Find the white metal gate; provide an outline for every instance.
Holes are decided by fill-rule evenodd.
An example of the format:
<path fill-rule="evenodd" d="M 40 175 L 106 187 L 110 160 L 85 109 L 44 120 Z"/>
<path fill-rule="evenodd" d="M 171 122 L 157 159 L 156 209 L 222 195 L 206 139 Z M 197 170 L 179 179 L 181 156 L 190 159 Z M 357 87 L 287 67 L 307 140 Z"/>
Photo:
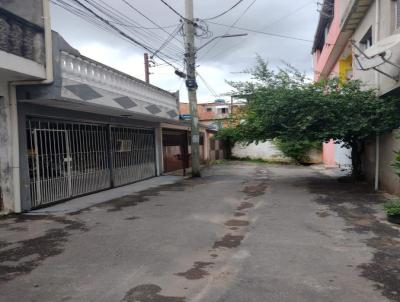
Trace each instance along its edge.
<path fill-rule="evenodd" d="M 49 121 L 31 118 L 27 122 L 27 139 L 31 200 L 33 208 L 66 199 L 106 189 L 112 186 L 119 186 L 156 176 L 155 145 L 154 130 L 71 122 Z"/>
<path fill-rule="evenodd" d="M 110 173 L 107 143 L 107 126 L 64 122 L 50 122 L 28 119 L 27 124 L 28 142 L 28 156 L 32 207 L 36 207 L 57 201 L 105 189 L 110 187 Z"/>
<path fill-rule="evenodd" d="M 154 130 L 119 127 L 111 127 L 112 172 L 113 176 L 113 183 L 115 186 L 119 186 L 148 178 L 156 176 L 155 147 L 155 143 Z"/>

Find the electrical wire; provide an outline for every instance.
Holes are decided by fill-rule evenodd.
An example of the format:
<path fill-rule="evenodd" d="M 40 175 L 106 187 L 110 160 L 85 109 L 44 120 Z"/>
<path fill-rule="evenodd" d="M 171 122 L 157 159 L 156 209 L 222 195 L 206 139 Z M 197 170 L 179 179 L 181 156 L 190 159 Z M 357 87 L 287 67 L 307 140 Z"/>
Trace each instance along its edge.
<path fill-rule="evenodd" d="M 227 31 L 223 34 L 225 35 L 228 35 L 230 31 L 241 19 L 255 3 L 258 0 L 253 0 L 239 16 L 232 24 L 233 25 L 227 26 L 229 27 Z M 202 56 L 201 58 L 203 58 L 213 49 L 219 44 L 220 40 L 217 40 Z M 211 21 L 210 23 L 212 23 Z"/>
<path fill-rule="evenodd" d="M 169 37 L 171 37 L 181 43 L 183 43 L 184 42 L 180 40 L 176 37 L 174 36 L 170 36 L 172 35 L 164 29 L 158 24 L 154 21 L 148 17 L 142 12 L 138 9 L 132 5 L 126 0 L 122 0 L 123 2 L 133 10 L 138 13 L 151 23 L 156 26 L 161 30 L 169 35 Z"/>
<path fill-rule="evenodd" d="M 221 13 L 213 17 L 207 18 L 203 18 L 203 20 L 207 21 L 216 19 L 226 14 L 232 10 L 244 1 L 245 0 L 239 0 L 238 2 L 233 5 L 233 6 Z"/>
<path fill-rule="evenodd" d="M 172 11 L 177 15 L 183 20 L 185 20 L 187 22 L 192 22 L 192 21 L 187 19 L 168 3 L 166 1 L 162 0 L 160 1 L 165 5 Z"/>
<path fill-rule="evenodd" d="M 215 22 L 210 22 L 210 23 L 221 26 L 226 27 L 233 28 L 249 32 L 253 32 L 255 33 L 267 35 L 276 37 L 289 39 L 307 42 L 313 42 L 313 40 L 286 35 L 273 33 L 266 32 L 259 30 L 252 29 L 235 26 L 223 24 Z"/>
<path fill-rule="evenodd" d="M 196 73 L 197 75 L 204 84 L 205 86 L 209 91 L 215 98 L 218 98 L 218 94 L 216 92 L 211 86 L 197 70 Z"/>
<path fill-rule="evenodd" d="M 275 24 L 276 24 L 289 17 L 297 13 L 309 5 L 315 2 L 315 0 L 311 0 L 302 5 L 298 7 L 286 14 L 269 23 L 260 30 L 258 31 L 264 31 L 268 28 Z M 210 58 L 208 59 L 211 60 L 219 56 L 229 50 L 225 49 L 219 52 L 218 52 Z M 230 48 L 230 49 L 234 48 L 240 44 L 244 43 L 248 38 L 248 37 L 243 38 L 245 39 L 241 39 L 231 47 Z M 285 37 L 280 37 L 283 38 Z"/>
<path fill-rule="evenodd" d="M 133 38 L 112 24 L 90 8 L 79 0 L 73 0 L 74 2 L 89 12 L 94 16 L 106 24 L 120 35 L 134 44 L 141 47 L 150 52 L 154 52 L 155 51 L 151 47 L 140 42 L 137 39 Z M 175 69 L 179 69 L 177 67 L 159 55 L 157 55 L 158 58 L 169 65 Z M 83 0 L 87 2 L 89 1 L 85 0 Z M 164 56 L 166 56 L 165 53 Z"/>
<path fill-rule="evenodd" d="M 114 8 L 102 0 L 83 0 L 90 4 L 94 8 L 101 13 L 109 18 L 109 20 L 116 21 L 123 21 L 131 25 L 141 25 L 136 22 L 129 17 Z M 164 38 L 153 32 L 146 30 L 139 30 L 132 28 L 124 28 L 129 32 L 135 35 L 136 40 L 142 40 L 142 43 L 149 45 L 153 44 L 154 42 L 159 43 L 163 43 Z M 167 47 L 170 51 L 169 57 L 174 56 L 171 54 L 179 53 L 183 56 L 183 52 L 177 47 L 172 45 Z"/>
<path fill-rule="evenodd" d="M 89 3 L 98 10 L 102 13 L 111 18 L 115 21 L 125 20 L 128 24 L 141 25 L 129 17 L 114 8 L 104 1 L 102 0 L 83 0 Z M 140 31 L 133 29 L 126 29 L 133 34 L 141 36 L 144 43 L 148 44 L 152 44 L 151 40 L 161 44 L 164 42 L 164 38 L 153 32 L 146 30 L 140 30 Z M 179 46 L 170 44 L 168 47 L 172 54 L 179 53 L 183 56 L 183 52 Z M 157 23 L 156 25 L 160 27 Z"/>

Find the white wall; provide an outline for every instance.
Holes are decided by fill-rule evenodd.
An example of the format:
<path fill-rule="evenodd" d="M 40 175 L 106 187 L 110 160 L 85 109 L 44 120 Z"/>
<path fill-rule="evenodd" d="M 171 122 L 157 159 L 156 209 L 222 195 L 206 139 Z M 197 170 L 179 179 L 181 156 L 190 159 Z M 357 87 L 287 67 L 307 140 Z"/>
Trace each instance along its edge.
<path fill-rule="evenodd" d="M 290 162 L 291 160 L 283 155 L 281 151 L 279 151 L 273 143 L 269 141 L 265 141 L 267 142 L 257 144 L 253 143 L 247 146 L 239 145 L 241 144 L 236 144 L 232 151 L 232 155 L 237 158 L 241 158 L 262 159 L 268 161 L 283 161 Z"/>

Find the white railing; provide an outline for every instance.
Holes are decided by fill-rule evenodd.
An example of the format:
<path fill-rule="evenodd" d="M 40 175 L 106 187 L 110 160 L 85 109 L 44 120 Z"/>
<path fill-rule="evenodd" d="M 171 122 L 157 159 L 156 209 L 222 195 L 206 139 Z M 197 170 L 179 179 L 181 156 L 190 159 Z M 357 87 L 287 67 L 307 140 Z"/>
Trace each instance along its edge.
<path fill-rule="evenodd" d="M 111 91 L 115 93 L 128 96 L 141 101 L 147 102 L 151 104 L 159 105 L 177 110 L 177 104 L 176 97 L 170 93 L 151 85 L 145 83 L 128 75 L 108 67 L 85 57 L 72 55 L 66 52 L 61 52 L 61 61 L 62 77 L 77 81 L 83 83 L 105 90 Z"/>

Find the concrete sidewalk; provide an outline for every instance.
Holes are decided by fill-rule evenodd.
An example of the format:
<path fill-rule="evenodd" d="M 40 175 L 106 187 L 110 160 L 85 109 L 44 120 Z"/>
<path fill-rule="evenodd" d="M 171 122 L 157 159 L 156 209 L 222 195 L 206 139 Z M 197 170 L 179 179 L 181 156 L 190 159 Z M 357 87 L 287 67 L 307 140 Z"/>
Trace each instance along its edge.
<path fill-rule="evenodd" d="M 0 220 L 0 301 L 27 301 L 182 302 L 186 301 L 225 302 L 309 302 L 313 301 L 368 302 L 400 301 L 400 229 L 384 221 L 381 207 L 382 197 L 368 190 L 367 186 L 338 183 L 335 178 L 308 167 L 267 165 L 241 162 L 229 162 L 204 169 L 202 178 L 192 179 L 161 178 L 153 180 L 140 190 L 137 186 L 121 188 L 109 196 L 110 201 L 100 197 L 71 201 L 31 215 L 19 215 Z"/>
<path fill-rule="evenodd" d="M 76 212 L 111 200 L 129 195 L 160 186 L 173 184 L 184 179 L 179 176 L 167 175 L 169 176 L 161 176 L 142 181 L 132 184 L 92 194 L 86 196 L 80 197 L 50 206 L 31 211 L 27 215 L 54 214 L 67 214 Z"/>

